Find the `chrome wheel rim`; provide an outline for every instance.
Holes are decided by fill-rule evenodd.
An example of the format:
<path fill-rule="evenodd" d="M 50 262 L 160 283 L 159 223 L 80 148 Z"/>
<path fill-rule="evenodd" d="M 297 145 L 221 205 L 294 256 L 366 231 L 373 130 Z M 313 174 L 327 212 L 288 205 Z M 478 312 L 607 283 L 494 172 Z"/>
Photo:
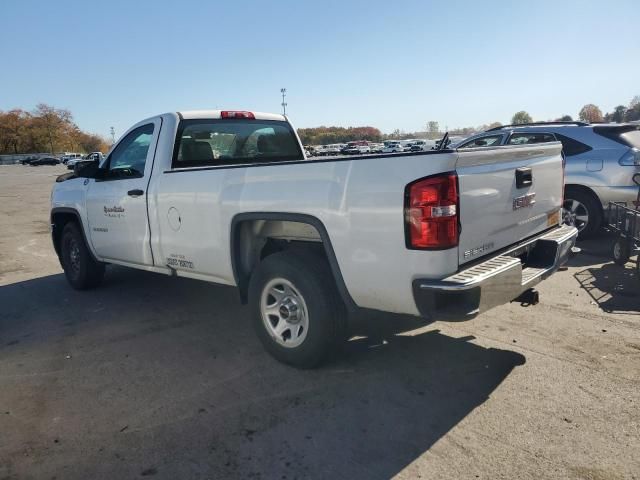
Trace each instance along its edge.
<path fill-rule="evenodd" d="M 303 343 L 307 335 L 309 322 L 307 307 L 303 297 L 290 281 L 280 278 L 276 278 L 269 281 L 263 288 L 260 303 L 260 307 L 263 324 L 274 341 L 280 345 L 289 348 L 294 348 Z"/>
<path fill-rule="evenodd" d="M 80 249 L 78 243 L 75 239 L 71 239 L 69 243 L 69 263 L 71 267 L 74 272 L 78 272 L 80 269 Z"/>
<path fill-rule="evenodd" d="M 584 204 L 574 199 L 566 199 L 563 206 L 564 210 L 564 223 L 574 226 L 580 231 L 584 230 L 588 224 L 589 220 L 588 210 Z"/>

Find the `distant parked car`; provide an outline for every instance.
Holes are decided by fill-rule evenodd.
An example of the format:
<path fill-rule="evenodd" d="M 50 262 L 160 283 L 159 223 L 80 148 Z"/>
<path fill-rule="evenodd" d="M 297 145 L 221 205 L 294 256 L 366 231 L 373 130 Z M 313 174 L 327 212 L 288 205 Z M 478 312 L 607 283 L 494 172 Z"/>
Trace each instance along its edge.
<path fill-rule="evenodd" d="M 59 159 L 54 157 L 40 157 L 29 162 L 29 165 L 33 166 L 48 165 L 57 165 L 61 163 Z"/>
<path fill-rule="evenodd" d="M 404 149 L 402 145 L 398 142 L 387 142 L 382 150 L 382 153 L 399 153 L 404 151 Z"/>
<path fill-rule="evenodd" d="M 577 227 L 581 238 L 589 237 L 598 231 L 603 223 L 606 206 L 611 202 L 618 202 L 630 205 L 636 199 L 637 187 L 632 180 L 633 174 L 640 171 L 640 125 L 628 123 L 624 124 L 591 124 L 580 122 L 539 122 L 523 125 L 507 125 L 495 128 L 469 138 L 457 145 L 458 149 L 512 145 L 528 145 L 540 143 L 555 139 L 561 142 L 566 161 L 564 201 L 564 215 L 567 222 Z"/>
<path fill-rule="evenodd" d="M 383 153 L 384 145 L 385 144 L 380 143 L 376 143 L 374 144 L 370 144 L 370 149 L 371 153 Z"/>
<path fill-rule="evenodd" d="M 339 155 L 341 153 L 341 149 L 342 149 L 341 145 L 335 144 L 331 144 L 333 145 L 326 145 L 324 148 L 324 155 L 333 156 Z"/>
<path fill-rule="evenodd" d="M 66 153 L 60 157 L 62 163 L 66 165 L 67 163 L 68 165 L 69 160 L 78 160 L 83 158 L 82 154 L 78 153 L 68 153 L 69 152 Z"/>
<path fill-rule="evenodd" d="M 371 153 L 370 147 L 367 145 L 350 144 L 341 152 L 348 155 L 357 155 L 362 154 Z"/>
<path fill-rule="evenodd" d="M 100 152 L 93 152 L 82 157 L 78 158 L 70 158 L 66 163 L 68 169 L 73 171 L 78 163 L 86 162 L 97 161 L 101 162 L 105 156 Z"/>
<path fill-rule="evenodd" d="M 411 152 L 424 151 L 430 150 L 426 140 L 416 140 L 416 141 L 412 142 L 410 150 Z"/>
<path fill-rule="evenodd" d="M 26 165 L 31 164 L 31 162 L 37 159 L 39 157 L 31 156 L 20 160 L 20 162 L 22 165 Z"/>

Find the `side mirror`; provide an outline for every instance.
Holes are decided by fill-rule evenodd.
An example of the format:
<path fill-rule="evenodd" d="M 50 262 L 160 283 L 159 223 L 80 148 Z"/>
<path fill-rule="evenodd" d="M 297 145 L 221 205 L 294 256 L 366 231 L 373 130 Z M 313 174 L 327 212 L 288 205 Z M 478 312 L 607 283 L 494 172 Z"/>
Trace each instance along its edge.
<path fill-rule="evenodd" d="M 633 175 L 632 179 L 636 185 L 640 186 L 640 173 L 637 173 Z"/>
<path fill-rule="evenodd" d="M 77 177 L 84 178 L 100 178 L 101 174 L 101 170 L 99 167 L 99 162 L 97 159 L 95 160 L 83 162 L 78 162 L 74 167 L 74 172 Z"/>

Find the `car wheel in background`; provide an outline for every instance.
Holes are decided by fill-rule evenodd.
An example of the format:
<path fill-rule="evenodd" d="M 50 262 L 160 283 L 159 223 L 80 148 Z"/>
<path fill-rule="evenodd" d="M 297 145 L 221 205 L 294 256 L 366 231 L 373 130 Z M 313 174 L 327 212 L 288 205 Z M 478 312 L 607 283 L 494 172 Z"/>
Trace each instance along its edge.
<path fill-rule="evenodd" d="M 69 222 L 65 227 L 62 235 L 60 247 L 61 263 L 67 279 L 73 288 L 80 290 L 88 289 L 98 286 L 101 282 L 103 278 L 105 270 L 105 264 L 98 262 L 94 259 L 85 242 L 79 227 L 75 222 Z"/>
<path fill-rule="evenodd" d="M 325 259 L 312 253 L 284 251 L 270 255 L 260 263 L 251 277 L 249 287 L 249 303 L 252 310 L 252 320 L 257 334 L 266 350 L 279 361 L 300 368 L 312 368 L 320 364 L 345 336 L 346 328 L 346 310 L 339 295 L 329 266 Z"/>
<path fill-rule="evenodd" d="M 600 229 L 602 222 L 602 208 L 599 201 L 591 194 L 581 189 L 566 188 L 563 207 L 563 214 L 565 223 L 575 226 L 578 230 L 580 239 L 584 239 L 592 236 Z"/>

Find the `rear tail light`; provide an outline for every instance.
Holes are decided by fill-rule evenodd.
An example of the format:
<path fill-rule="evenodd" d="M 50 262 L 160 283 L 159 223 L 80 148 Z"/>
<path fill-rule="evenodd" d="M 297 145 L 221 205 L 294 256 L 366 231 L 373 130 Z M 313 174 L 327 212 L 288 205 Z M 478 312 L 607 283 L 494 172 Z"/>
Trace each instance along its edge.
<path fill-rule="evenodd" d="M 407 186 L 405 197 L 405 214 L 407 247 L 414 249 L 444 249 L 457 246 L 459 238 L 458 213 L 458 198 L 457 175 L 452 172 L 415 181 Z"/>
<path fill-rule="evenodd" d="M 248 111 L 221 111 L 221 118 L 226 119 L 255 119 L 255 117 L 253 113 Z"/>

